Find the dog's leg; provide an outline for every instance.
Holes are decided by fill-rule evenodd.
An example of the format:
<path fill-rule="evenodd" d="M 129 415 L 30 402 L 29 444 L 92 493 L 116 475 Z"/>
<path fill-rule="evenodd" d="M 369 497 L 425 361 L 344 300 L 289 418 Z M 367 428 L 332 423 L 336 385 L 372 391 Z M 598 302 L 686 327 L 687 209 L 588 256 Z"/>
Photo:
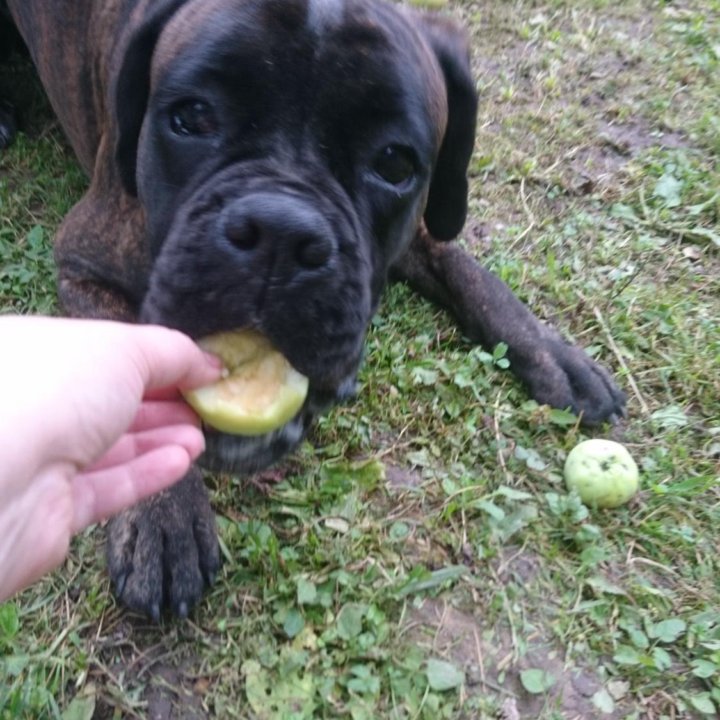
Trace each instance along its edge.
<path fill-rule="evenodd" d="M 105 198 L 113 197 L 94 180 L 88 192 L 70 211 L 61 224 L 54 238 L 54 256 L 58 274 L 58 297 L 64 314 L 72 317 L 106 319 L 130 322 L 136 321 L 139 305 L 146 287 L 149 262 L 144 247 L 142 210 L 136 200 L 116 190 L 117 212 L 109 213 Z M 103 253 L 98 253 L 98 248 L 105 248 Z"/>
<path fill-rule="evenodd" d="M 592 425 L 605 421 L 616 422 L 625 412 L 625 395 L 616 385 L 609 372 L 595 362 L 580 348 L 570 344 L 557 332 L 539 321 L 502 281 L 482 266 L 457 244 L 436 241 L 422 228 L 405 254 L 393 267 L 393 278 L 405 281 L 424 296 L 446 308 L 455 315 L 468 338 L 490 349 L 503 341 L 508 347 L 507 356 L 513 373 L 527 386 L 532 397 L 540 403 L 563 409 L 570 409 L 581 417 L 583 424 Z"/>
<path fill-rule="evenodd" d="M 214 516 L 200 470 L 194 467 L 181 481 L 163 492 L 112 518 L 107 527 L 107 553 L 109 573 L 118 598 L 132 609 L 158 620 L 162 607 L 168 607 L 183 618 L 199 600 L 206 585 L 211 583 L 219 567 L 219 552 Z M 125 195 L 97 192 L 95 184 L 66 217 L 56 237 L 55 252 L 59 278 L 59 297 L 65 313 L 75 317 L 88 317 L 135 322 L 147 280 L 146 273 L 149 262 L 144 250 L 142 212 L 136 201 Z M 110 216 L 103 198 L 115 197 L 118 211 Z"/>
<path fill-rule="evenodd" d="M 131 609 L 148 615 L 158 622 L 162 607 L 167 606 L 179 617 L 186 617 L 190 609 L 199 601 L 206 586 L 212 583 L 219 568 L 219 553 L 214 515 L 210 505 L 208 493 L 200 471 L 194 467 L 179 483 L 113 518 L 108 522 L 107 555 L 109 572 L 118 598 Z"/>

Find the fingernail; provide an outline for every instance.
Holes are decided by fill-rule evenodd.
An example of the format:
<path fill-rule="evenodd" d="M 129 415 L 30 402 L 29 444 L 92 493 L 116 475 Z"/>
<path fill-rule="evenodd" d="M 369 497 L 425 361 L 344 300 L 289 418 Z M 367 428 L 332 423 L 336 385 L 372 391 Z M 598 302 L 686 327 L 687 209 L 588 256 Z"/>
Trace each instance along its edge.
<path fill-rule="evenodd" d="M 208 364 L 216 368 L 221 369 L 224 367 L 223 361 L 216 355 L 203 351 L 206 361 Z"/>

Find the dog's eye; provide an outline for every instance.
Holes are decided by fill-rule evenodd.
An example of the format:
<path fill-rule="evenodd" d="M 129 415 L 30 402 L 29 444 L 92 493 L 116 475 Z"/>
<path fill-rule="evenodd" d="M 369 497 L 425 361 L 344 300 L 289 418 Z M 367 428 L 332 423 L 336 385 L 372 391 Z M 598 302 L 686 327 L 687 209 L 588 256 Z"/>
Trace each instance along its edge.
<path fill-rule="evenodd" d="M 389 145 L 382 149 L 375 158 L 373 165 L 374 172 L 387 182 L 395 185 L 399 185 L 406 181 L 414 175 L 416 171 L 416 167 L 415 154 L 411 148 L 399 145 Z"/>
<path fill-rule="evenodd" d="M 218 129 L 218 123 L 214 112 L 208 103 L 198 100 L 186 100 L 175 104 L 170 110 L 170 128 L 174 134 L 184 136 L 205 136 L 215 134 Z"/>

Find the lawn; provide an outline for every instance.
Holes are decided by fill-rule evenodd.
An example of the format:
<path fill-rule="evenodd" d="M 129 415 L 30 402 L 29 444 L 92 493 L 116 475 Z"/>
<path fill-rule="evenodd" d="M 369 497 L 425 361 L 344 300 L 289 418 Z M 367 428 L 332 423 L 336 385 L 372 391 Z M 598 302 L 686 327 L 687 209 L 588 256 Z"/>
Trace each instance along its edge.
<path fill-rule="evenodd" d="M 358 398 L 328 414 L 298 452 L 270 472 L 255 478 L 208 476 L 218 519 L 224 564 L 216 583 L 186 622 L 167 618 L 158 626 L 124 612 L 110 594 L 100 528 L 77 536 L 65 566 L 0 609 L 0 718 L 246 718 L 255 720 L 462 718 L 715 718 L 720 710 L 720 24 L 719 0 L 511 0 L 451 0 L 444 10 L 461 19 L 472 34 L 473 65 L 481 100 L 471 183 L 470 216 L 461 240 L 538 313 L 615 372 L 628 395 L 628 417 L 618 426 L 585 431 L 569 414 L 536 405 L 503 365 L 502 348 L 488 352 L 468 344 L 451 319 L 401 286 L 392 286 L 371 328 Z M 62 217 L 86 185 L 25 66 L 17 60 L 8 72 L 34 109 L 14 147 L 0 155 L 0 312 L 53 312 L 55 302 L 50 240 Z M 629 504 L 615 510 L 591 511 L 563 487 L 562 466 L 569 449 L 586 436 L 623 441 L 640 465 L 643 489 Z"/>

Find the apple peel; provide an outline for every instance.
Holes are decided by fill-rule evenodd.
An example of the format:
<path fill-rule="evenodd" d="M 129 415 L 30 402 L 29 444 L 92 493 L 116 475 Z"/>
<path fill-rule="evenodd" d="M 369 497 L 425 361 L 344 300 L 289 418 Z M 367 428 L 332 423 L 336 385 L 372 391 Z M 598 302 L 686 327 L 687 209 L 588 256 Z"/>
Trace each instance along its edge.
<path fill-rule="evenodd" d="M 600 508 L 614 508 L 626 503 L 635 495 L 639 488 L 639 471 L 634 459 L 623 445 L 614 441 L 596 438 L 584 441 L 575 446 L 568 455 L 564 467 L 564 476 L 568 490 L 575 490 L 585 505 Z"/>

